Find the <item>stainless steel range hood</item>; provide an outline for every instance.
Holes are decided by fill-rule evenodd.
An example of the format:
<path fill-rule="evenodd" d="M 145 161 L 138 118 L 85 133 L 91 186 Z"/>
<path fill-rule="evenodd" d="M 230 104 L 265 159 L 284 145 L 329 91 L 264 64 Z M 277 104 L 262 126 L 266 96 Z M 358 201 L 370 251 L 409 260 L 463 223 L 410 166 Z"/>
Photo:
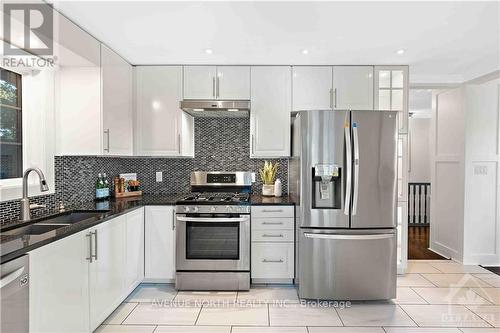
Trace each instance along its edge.
<path fill-rule="evenodd" d="M 195 117 L 229 117 L 236 118 L 234 117 L 244 118 L 249 117 L 250 105 L 250 101 L 246 100 L 184 100 L 180 102 L 180 107 L 186 112 Z"/>

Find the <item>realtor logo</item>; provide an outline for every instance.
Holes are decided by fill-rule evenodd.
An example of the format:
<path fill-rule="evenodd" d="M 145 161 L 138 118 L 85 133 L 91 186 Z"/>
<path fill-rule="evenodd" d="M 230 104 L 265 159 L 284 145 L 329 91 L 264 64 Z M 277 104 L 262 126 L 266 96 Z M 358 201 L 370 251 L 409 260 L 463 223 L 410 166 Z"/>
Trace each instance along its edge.
<path fill-rule="evenodd" d="M 4 43 L 4 55 L 21 55 L 26 54 L 24 50 L 37 55 L 53 55 L 53 12 L 52 7 L 46 4 L 41 4 L 9 3 L 3 5 L 4 17 L 4 34 L 6 38 L 11 43 Z"/>

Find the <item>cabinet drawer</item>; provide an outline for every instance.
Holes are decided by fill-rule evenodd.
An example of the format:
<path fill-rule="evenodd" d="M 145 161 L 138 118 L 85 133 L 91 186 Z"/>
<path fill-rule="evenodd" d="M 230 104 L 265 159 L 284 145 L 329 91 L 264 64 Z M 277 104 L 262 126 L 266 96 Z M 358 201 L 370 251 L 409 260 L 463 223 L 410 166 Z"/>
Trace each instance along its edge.
<path fill-rule="evenodd" d="M 275 230 L 271 229 L 269 230 L 252 230 L 252 241 L 265 242 L 294 242 L 294 230 Z"/>
<path fill-rule="evenodd" d="M 251 266 L 251 278 L 264 279 L 294 279 L 294 243 L 252 243 Z"/>
<path fill-rule="evenodd" d="M 267 230 L 271 229 L 290 230 L 294 230 L 294 218 L 252 218 L 251 223 L 252 230 Z"/>
<path fill-rule="evenodd" d="M 277 217 L 275 218 L 289 217 L 294 218 L 294 206 L 253 206 L 251 209 L 252 218 L 256 217 L 259 218 L 270 218 Z"/>

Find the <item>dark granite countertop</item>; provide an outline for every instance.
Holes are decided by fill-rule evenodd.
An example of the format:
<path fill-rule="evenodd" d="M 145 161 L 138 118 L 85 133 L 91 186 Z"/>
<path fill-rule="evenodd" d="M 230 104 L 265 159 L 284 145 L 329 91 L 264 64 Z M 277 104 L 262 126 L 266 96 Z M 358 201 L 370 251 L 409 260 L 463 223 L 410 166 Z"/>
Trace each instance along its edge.
<path fill-rule="evenodd" d="M 0 230 L 0 263 L 6 262 L 21 256 L 37 248 L 94 226 L 143 206 L 158 205 L 173 205 L 186 194 L 146 194 L 141 197 L 112 200 L 101 202 L 84 202 L 70 207 L 66 207 L 66 212 L 77 211 L 103 211 L 103 216 L 96 218 L 91 218 L 38 235 L 7 235 L 3 233 L 22 226 L 33 224 L 51 217 L 55 217 L 64 213 L 54 211 L 41 218 L 34 219 L 27 223 L 22 224 L 17 221 L 8 222 L 3 224 Z M 295 205 L 287 195 L 279 198 L 273 197 L 264 197 L 260 195 L 251 195 L 251 205 Z"/>
<path fill-rule="evenodd" d="M 254 195 L 251 195 L 250 200 L 251 205 L 295 205 L 295 204 L 288 195 L 284 195 L 281 197 L 269 197 L 256 194 L 252 194 Z"/>

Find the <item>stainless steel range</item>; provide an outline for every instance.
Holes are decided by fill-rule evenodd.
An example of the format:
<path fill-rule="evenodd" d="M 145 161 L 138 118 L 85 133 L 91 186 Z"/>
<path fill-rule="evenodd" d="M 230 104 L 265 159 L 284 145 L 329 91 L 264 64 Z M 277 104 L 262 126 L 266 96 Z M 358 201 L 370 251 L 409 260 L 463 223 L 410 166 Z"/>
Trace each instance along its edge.
<path fill-rule="evenodd" d="M 192 194 L 176 202 L 176 290 L 248 290 L 250 286 L 250 196 L 252 181 L 252 172 L 192 172 L 191 177 L 191 188 Z"/>

